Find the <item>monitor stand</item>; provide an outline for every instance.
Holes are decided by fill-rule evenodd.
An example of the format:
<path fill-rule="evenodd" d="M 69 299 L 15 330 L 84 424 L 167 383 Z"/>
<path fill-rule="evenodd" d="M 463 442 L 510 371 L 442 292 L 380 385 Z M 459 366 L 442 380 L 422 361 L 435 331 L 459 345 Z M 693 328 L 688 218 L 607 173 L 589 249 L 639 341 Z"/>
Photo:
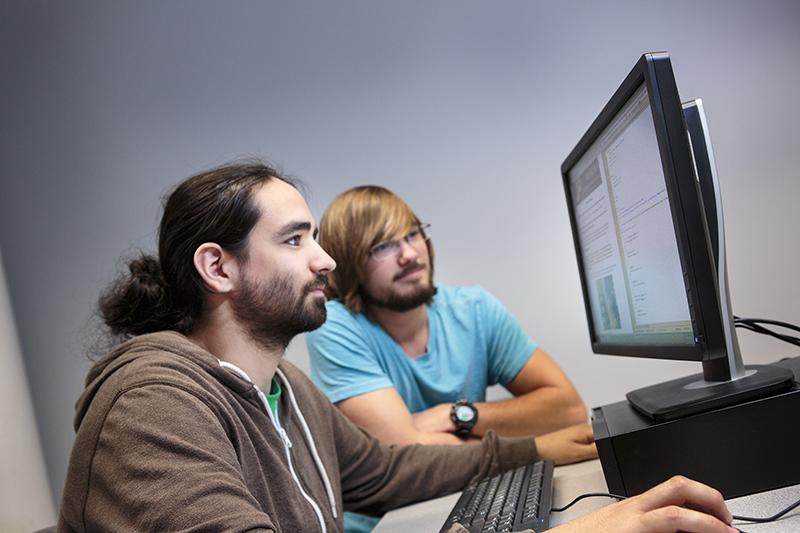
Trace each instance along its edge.
<path fill-rule="evenodd" d="M 748 400 L 768 396 L 791 388 L 794 379 L 790 372 L 783 368 L 764 365 L 745 366 L 745 376 L 734 380 L 722 381 L 708 381 L 703 374 L 697 374 L 639 389 L 629 392 L 626 396 L 629 403 L 639 412 L 656 421 L 667 421 L 736 404 Z"/>
<path fill-rule="evenodd" d="M 725 338 L 726 357 L 703 361 L 703 373 L 682 378 L 635 390 L 625 396 L 636 410 L 655 420 L 671 420 L 692 414 L 730 405 L 750 399 L 767 396 L 792 386 L 794 375 L 790 370 L 780 367 L 760 365 L 744 366 L 736 334 L 728 283 L 721 195 L 705 114 L 701 100 L 697 99 L 683 104 L 684 116 L 694 157 L 695 168 L 698 178 L 713 255 L 716 262 L 717 291 Z"/>

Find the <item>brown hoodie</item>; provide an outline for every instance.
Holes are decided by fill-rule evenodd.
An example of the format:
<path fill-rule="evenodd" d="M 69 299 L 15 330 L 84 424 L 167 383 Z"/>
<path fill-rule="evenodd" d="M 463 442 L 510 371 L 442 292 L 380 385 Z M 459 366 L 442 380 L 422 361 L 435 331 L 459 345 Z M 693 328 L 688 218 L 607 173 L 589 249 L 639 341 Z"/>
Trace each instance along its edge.
<path fill-rule="evenodd" d="M 88 374 L 86 388 L 76 406 L 76 434 L 61 504 L 57 531 L 274 531 L 279 532 L 342 531 L 342 509 L 378 515 L 396 507 L 458 491 L 472 480 L 535 460 L 534 438 L 501 439 L 489 432 L 478 446 L 383 446 L 344 417 L 297 368 L 283 360 L 277 371 L 283 390 L 278 406 L 278 425 L 270 418 L 254 385 L 221 365 L 218 359 L 176 332 L 162 332 L 133 338 L 96 363 Z"/>

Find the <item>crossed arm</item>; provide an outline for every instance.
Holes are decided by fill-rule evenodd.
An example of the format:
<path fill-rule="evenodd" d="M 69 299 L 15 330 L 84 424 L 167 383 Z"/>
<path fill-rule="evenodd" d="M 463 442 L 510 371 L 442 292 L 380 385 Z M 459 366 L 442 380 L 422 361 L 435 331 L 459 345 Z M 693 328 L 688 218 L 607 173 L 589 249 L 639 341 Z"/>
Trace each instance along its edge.
<path fill-rule="evenodd" d="M 501 435 L 512 436 L 536 434 L 542 435 L 586 421 L 586 409 L 575 388 L 553 360 L 541 349 L 537 347 L 517 375 L 506 387 L 516 397 L 506 400 L 476 403 L 480 415 L 473 432 L 477 438 L 491 428 Z M 369 431 L 381 441 L 390 444 L 452 444 L 465 442 L 454 435 L 455 427 L 450 418 L 451 403 L 441 404 L 415 414 L 411 414 L 395 388 L 388 387 L 342 400 L 336 404 L 346 416 Z M 574 430 L 574 435 L 561 437 L 585 444 L 591 433 L 584 430 Z M 536 440 L 541 454 L 547 450 L 548 441 Z M 575 450 L 579 455 L 585 451 Z"/>
<path fill-rule="evenodd" d="M 576 424 L 586 422 L 586 408 L 575 388 L 560 368 L 541 348 L 536 348 L 517 375 L 506 387 L 514 395 L 512 399 L 476 403 L 479 413 L 478 421 L 473 429 L 473 434 L 480 437 L 490 428 L 502 436 L 541 435 Z M 425 432 L 453 432 L 455 428 L 449 417 L 451 404 L 440 404 L 432 408 L 413 415 L 416 427 Z"/>

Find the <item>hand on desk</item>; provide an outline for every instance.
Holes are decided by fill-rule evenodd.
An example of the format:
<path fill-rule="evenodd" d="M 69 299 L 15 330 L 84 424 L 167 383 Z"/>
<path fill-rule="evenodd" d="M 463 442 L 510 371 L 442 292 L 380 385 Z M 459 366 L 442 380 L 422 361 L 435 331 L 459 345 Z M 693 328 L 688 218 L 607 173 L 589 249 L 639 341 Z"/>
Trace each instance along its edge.
<path fill-rule="evenodd" d="M 673 533 L 678 530 L 690 533 L 737 533 L 737 529 L 731 527 L 732 517 L 719 492 L 707 486 L 680 476 L 676 476 L 642 494 L 608 506 L 588 514 L 569 523 L 549 530 L 553 533 Z M 468 531 L 459 524 L 455 524 L 447 533 L 464 533 Z"/>
<path fill-rule="evenodd" d="M 693 533 L 735 533 L 739 531 L 729 525 L 732 521 L 732 517 L 719 492 L 707 486 L 680 476 L 676 476 L 642 494 L 608 506 L 588 514 L 569 523 L 550 530 L 554 533 L 672 533 L 678 530 Z"/>
<path fill-rule="evenodd" d="M 557 466 L 597 458 L 597 452 L 591 427 L 589 424 L 579 424 L 536 437 L 536 447 L 540 458 L 553 461 Z"/>

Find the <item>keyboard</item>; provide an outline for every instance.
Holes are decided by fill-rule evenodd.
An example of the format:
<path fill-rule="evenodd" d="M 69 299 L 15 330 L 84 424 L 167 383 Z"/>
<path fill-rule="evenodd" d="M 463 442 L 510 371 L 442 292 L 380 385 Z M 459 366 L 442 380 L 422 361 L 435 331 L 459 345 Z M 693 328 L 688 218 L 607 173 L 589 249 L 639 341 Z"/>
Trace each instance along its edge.
<path fill-rule="evenodd" d="M 552 505 L 553 477 L 553 463 L 549 461 L 537 461 L 526 465 L 482 480 L 468 486 L 463 492 L 439 533 L 446 533 L 455 522 L 461 523 L 471 533 L 509 532 L 531 529 L 538 533 L 549 528 L 549 516 Z"/>

